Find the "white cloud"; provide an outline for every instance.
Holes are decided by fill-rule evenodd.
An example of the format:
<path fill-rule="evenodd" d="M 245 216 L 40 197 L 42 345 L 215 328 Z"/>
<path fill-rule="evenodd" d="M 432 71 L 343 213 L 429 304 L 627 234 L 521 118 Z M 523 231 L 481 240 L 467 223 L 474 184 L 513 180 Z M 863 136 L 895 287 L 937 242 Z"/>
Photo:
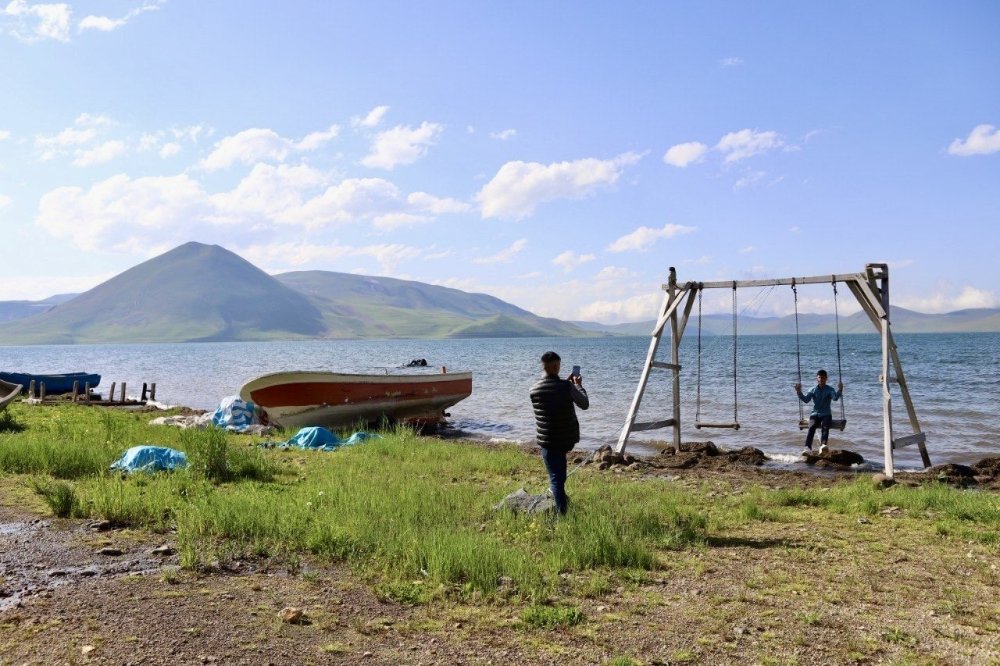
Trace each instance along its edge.
<path fill-rule="evenodd" d="M 745 129 L 739 131 L 729 133 L 722 137 L 715 147 L 715 149 L 725 154 L 725 163 L 732 163 L 785 146 L 783 141 L 775 131 L 760 132 L 755 130 Z"/>
<path fill-rule="evenodd" d="M 480 264 L 492 264 L 509 262 L 527 246 L 527 239 L 521 239 L 516 241 L 510 246 L 494 255 L 490 256 L 473 259 L 473 263 Z"/>
<path fill-rule="evenodd" d="M 5 130 L 0 130 L 0 141 L 6 140 L 10 138 L 11 135 L 9 131 Z"/>
<path fill-rule="evenodd" d="M 78 29 L 81 33 L 85 30 L 96 30 L 104 32 L 109 32 L 117 29 L 123 26 L 133 18 L 145 12 L 158 10 L 163 0 L 154 2 L 148 2 L 127 12 L 123 17 L 116 19 L 102 16 L 90 15 L 87 16 L 79 22 Z"/>
<path fill-rule="evenodd" d="M 506 141 L 512 139 L 517 133 L 516 129 L 510 128 L 498 132 L 494 132 L 490 134 L 491 138 L 502 141 Z"/>
<path fill-rule="evenodd" d="M 553 259 L 552 263 L 563 268 L 564 272 L 568 273 L 574 270 L 583 264 L 597 259 L 594 254 L 589 254 L 579 255 L 569 249 Z"/>
<path fill-rule="evenodd" d="M 74 124 L 80 127 L 90 127 L 99 128 L 108 127 L 114 124 L 113 120 L 107 116 L 102 114 L 98 114 L 82 113 L 75 119 Z"/>
<path fill-rule="evenodd" d="M 424 192 L 414 192 L 407 196 L 407 202 L 416 210 L 429 212 L 433 214 L 454 214 L 466 212 L 472 209 L 471 205 L 465 202 L 450 198 L 439 198 Z"/>
<path fill-rule="evenodd" d="M 209 135 L 213 132 L 203 125 L 194 125 L 180 128 L 172 128 L 169 130 L 175 140 L 186 140 L 192 143 L 198 143 L 202 135 Z"/>
<path fill-rule="evenodd" d="M 631 151 L 609 160 L 590 158 L 567 162 L 560 162 L 547 165 L 531 162 L 514 161 L 504 164 L 490 182 L 485 185 L 475 197 L 481 205 L 483 218 L 497 217 L 522 218 L 531 215 L 540 203 L 560 199 L 578 199 L 587 196 L 600 187 L 613 184 L 620 178 L 624 168 L 638 162 L 642 156 Z"/>
<path fill-rule="evenodd" d="M 599 271 L 595 276 L 595 281 L 611 281 L 632 278 L 636 275 L 632 270 L 622 267 L 610 266 L 606 266 Z"/>
<path fill-rule="evenodd" d="M 722 68 L 731 67 L 741 65 L 744 63 L 743 59 L 738 57 L 728 57 L 720 60 L 719 63 Z"/>
<path fill-rule="evenodd" d="M 748 171 L 735 182 L 733 186 L 734 190 L 739 190 L 753 185 L 757 183 L 767 175 L 765 171 Z"/>
<path fill-rule="evenodd" d="M 657 309 L 662 298 L 662 293 L 658 292 L 651 293 L 634 296 L 617 301 L 601 300 L 584 305 L 579 310 L 579 319 L 587 321 L 600 321 L 606 323 L 620 323 L 656 319 Z"/>
<path fill-rule="evenodd" d="M 163 145 L 159 151 L 159 156 L 164 159 L 171 157 L 180 153 L 182 149 L 181 145 L 177 143 L 171 142 Z"/>
<path fill-rule="evenodd" d="M 403 227 L 408 227 L 426 223 L 433 221 L 432 217 L 413 214 L 409 213 L 400 212 L 382 215 L 374 218 L 373 225 L 376 229 L 388 231 Z"/>
<path fill-rule="evenodd" d="M 356 118 L 352 119 L 352 124 L 357 127 L 361 127 L 370 128 L 379 125 L 390 107 L 386 105 L 375 106 L 364 118 Z"/>
<path fill-rule="evenodd" d="M 214 145 L 213 151 L 199 164 L 204 170 L 213 171 L 227 168 L 238 162 L 250 165 L 263 160 L 284 162 L 292 148 L 291 142 L 270 129 L 252 128 L 224 138 Z"/>
<path fill-rule="evenodd" d="M 284 222 L 294 218 L 300 213 L 303 206 L 303 193 L 326 184 L 325 176 L 309 166 L 270 165 L 261 163 L 254 166 L 250 173 L 231 191 L 214 194 L 209 198 L 219 223 L 255 223 L 275 221 Z"/>
<path fill-rule="evenodd" d="M 368 167 L 389 170 L 401 165 L 412 164 L 425 155 L 429 147 L 434 144 L 438 136 L 444 130 L 441 124 L 425 122 L 415 129 L 409 126 L 397 126 L 376 135 L 369 154 L 361 160 L 361 164 Z"/>
<path fill-rule="evenodd" d="M 40 199 L 36 223 L 55 237 L 71 239 L 79 248 L 90 251 L 139 247 L 148 251 L 150 243 L 142 237 L 154 230 L 164 237 L 187 241 L 207 215 L 206 198 L 200 184 L 185 175 L 131 179 L 127 175 L 121 174 L 96 184 L 88 190 L 78 187 L 60 187 L 45 194 Z"/>
<path fill-rule="evenodd" d="M 46 4 L 30 4 L 25 0 L 11 0 L 3 10 L 3 15 L 15 20 L 9 24 L 8 30 L 11 35 L 23 42 L 30 43 L 48 39 L 64 42 L 70 42 L 70 25 L 72 10 L 70 6 L 64 3 Z"/>
<path fill-rule="evenodd" d="M 13 201 L 11 197 L 6 195 L 0 194 L 0 210 L 10 205 Z"/>
<path fill-rule="evenodd" d="M 73 164 L 82 167 L 87 167 L 106 163 L 125 153 L 126 149 L 124 142 L 117 140 L 111 140 L 103 143 L 89 150 L 85 150 L 77 151 Z"/>
<path fill-rule="evenodd" d="M 307 229 L 317 229 L 332 225 L 344 224 L 365 219 L 371 219 L 392 213 L 400 212 L 400 192 L 394 184 L 386 180 L 374 178 L 347 179 L 326 189 L 323 193 L 309 200 L 297 210 L 290 210 L 280 216 L 279 220 L 286 223 L 303 225 Z"/>
<path fill-rule="evenodd" d="M 695 227 L 673 224 L 667 224 L 660 229 L 656 229 L 644 226 L 638 228 L 632 232 L 619 238 L 607 248 L 613 252 L 636 251 L 645 251 L 660 238 L 669 238 L 677 235 L 690 233 L 695 231 Z"/>
<path fill-rule="evenodd" d="M 315 150 L 339 135 L 340 127 L 334 124 L 324 131 L 310 133 L 296 144 L 296 149 L 304 151 L 310 151 Z"/>
<path fill-rule="evenodd" d="M 981 124 L 973 129 L 964 141 L 956 138 L 950 145 L 948 149 L 949 154 L 960 156 L 982 155 L 1000 152 L 1000 130 L 989 124 Z"/>
<path fill-rule="evenodd" d="M 81 293 L 116 276 L 116 271 L 95 275 L 50 276 L 35 274 L 25 275 L 8 274 L 0 284 L 0 300 L 43 300 L 56 294 Z"/>
<path fill-rule="evenodd" d="M 701 160 L 709 148 L 704 144 L 699 142 L 688 142 L 672 146 L 663 156 L 663 160 L 666 164 L 678 167 L 685 167 L 694 162 Z"/>
<path fill-rule="evenodd" d="M 328 244 L 311 242 L 307 243 L 297 242 L 250 246 L 238 251 L 242 257 L 272 273 L 295 269 L 300 270 L 308 268 L 343 271 L 344 259 L 363 257 L 371 258 L 377 263 L 384 274 L 393 274 L 398 265 L 404 261 L 421 257 L 423 252 L 420 248 L 399 244 L 379 244 L 363 246 L 342 245 L 335 243 Z"/>
<path fill-rule="evenodd" d="M 947 285 L 943 285 L 938 292 L 924 296 L 910 297 L 894 297 L 894 302 L 903 307 L 926 313 L 941 313 L 974 308 L 993 308 L 1000 307 L 1000 301 L 995 291 L 981 289 L 968 285 L 963 287 L 956 296 L 955 290 Z"/>
<path fill-rule="evenodd" d="M 81 129 L 73 128 L 67 128 L 54 135 L 49 136 L 39 135 L 35 138 L 35 147 L 42 151 L 40 159 L 44 161 L 51 160 L 69 147 L 82 145 L 90 142 L 97 136 L 97 132 L 92 128 Z"/>
<path fill-rule="evenodd" d="M 746 254 L 754 252 L 756 248 L 755 247 L 751 245 L 752 246 L 746 246 L 740 249 L 738 253 L 745 254 Z"/>

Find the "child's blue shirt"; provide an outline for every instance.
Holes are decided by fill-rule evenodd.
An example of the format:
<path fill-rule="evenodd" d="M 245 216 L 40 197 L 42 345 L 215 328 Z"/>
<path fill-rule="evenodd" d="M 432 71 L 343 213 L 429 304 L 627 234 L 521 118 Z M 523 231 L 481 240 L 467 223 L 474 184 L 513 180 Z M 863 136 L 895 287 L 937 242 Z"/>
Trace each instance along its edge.
<path fill-rule="evenodd" d="M 832 401 L 841 399 L 841 392 L 834 389 L 829 385 L 821 387 L 818 385 L 807 393 L 798 397 L 805 403 L 812 401 L 814 405 L 810 416 L 821 417 L 832 416 L 831 407 Z"/>

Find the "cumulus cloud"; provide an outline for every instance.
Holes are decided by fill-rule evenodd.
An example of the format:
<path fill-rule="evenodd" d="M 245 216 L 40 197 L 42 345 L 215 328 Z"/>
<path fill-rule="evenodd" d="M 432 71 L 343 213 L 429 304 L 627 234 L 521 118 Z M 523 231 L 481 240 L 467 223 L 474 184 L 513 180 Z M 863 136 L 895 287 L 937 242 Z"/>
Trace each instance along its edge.
<path fill-rule="evenodd" d="M 728 57 L 720 60 L 719 65 L 724 68 L 728 67 L 732 67 L 740 65 L 744 63 L 743 59 L 738 57 Z"/>
<path fill-rule="evenodd" d="M 291 219 L 295 218 L 302 209 L 305 193 L 326 184 L 325 175 L 308 166 L 271 165 L 262 163 L 254 166 L 250 173 L 231 191 L 214 194 L 209 198 L 213 211 L 213 220 L 222 223 L 237 223 L 241 221 L 251 224 L 269 221 L 292 223 Z"/>
<path fill-rule="evenodd" d="M 292 142 L 270 129 L 260 128 L 251 128 L 225 138 L 216 143 L 211 153 L 201 161 L 200 166 L 207 171 L 214 171 L 227 168 L 238 162 L 249 165 L 263 160 L 284 162 L 292 148 Z"/>
<path fill-rule="evenodd" d="M 582 306 L 579 310 L 579 318 L 588 321 L 599 321 L 607 323 L 620 323 L 655 319 L 663 295 L 659 292 L 634 296 L 620 300 L 599 300 Z"/>
<path fill-rule="evenodd" d="M 1000 152 L 1000 130 L 989 124 L 981 124 L 973 129 L 964 141 L 957 138 L 953 140 L 948 149 L 949 154 L 960 156 L 983 155 Z"/>
<path fill-rule="evenodd" d="M 30 4 L 25 0 L 12 0 L 2 11 L 1 16 L 6 19 L 3 24 L 9 34 L 21 41 L 31 43 L 49 39 L 62 42 L 69 42 L 72 10 L 69 5 L 64 3 L 42 4 Z"/>
<path fill-rule="evenodd" d="M 663 156 L 663 160 L 666 164 L 678 167 L 685 167 L 694 162 L 701 160 L 709 147 L 699 142 L 688 142 L 672 146 Z"/>
<path fill-rule="evenodd" d="M 310 133 L 296 144 L 296 149 L 304 151 L 310 151 L 315 150 L 339 135 L 340 128 L 336 125 L 331 125 L 328 129 L 323 131 Z"/>
<path fill-rule="evenodd" d="M 390 231 L 398 228 L 414 226 L 434 221 L 432 217 L 410 213 L 399 212 L 397 213 L 390 213 L 376 217 L 373 221 L 373 226 L 377 229 L 385 231 Z"/>
<path fill-rule="evenodd" d="M 361 164 L 368 167 L 391 170 L 398 166 L 412 164 L 425 155 L 443 130 L 443 125 L 424 121 L 419 127 L 397 126 L 376 135 L 369 154 L 361 160 Z"/>
<path fill-rule="evenodd" d="M 87 167 L 106 163 L 125 153 L 126 149 L 124 142 L 117 140 L 108 141 L 88 150 L 78 151 L 73 162 L 74 166 Z"/>
<path fill-rule="evenodd" d="M 35 137 L 34 146 L 41 151 L 40 160 L 47 161 L 53 159 L 71 147 L 78 146 L 88 143 L 96 138 L 98 132 L 93 128 L 67 128 L 54 135 L 39 135 Z"/>
<path fill-rule="evenodd" d="M 595 276 L 595 280 L 600 281 L 612 281 L 636 277 L 634 271 L 624 267 L 606 266 L 599 271 Z"/>
<path fill-rule="evenodd" d="M 735 181 L 733 186 L 734 190 L 738 190 L 753 186 L 764 178 L 767 174 L 763 171 L 749 171 Z"/>
<path fill-rule="evenodd" d="M 636 163 L 641 159 L 641 155 L 630 151 L 609 160 L 589 158 L 568 162 L 559 162 L 546 165 L 533 162 L 512 161 L 504 164 L 490 182 L 485 185 L 475 197 L 481 206 L 483 218 L 502 217 L 518 219 L 530 216 L 541 203 L 559 199 L 579 199 L 589 195 L 599 188 L 616 183 L 626 167 Z"/>
<path fill-rule="evenodd" d="M 372 219 L 384 215 L 399 212 L 401 195 L 397 187 L 391 182 L 377 178 L 351 178 L 329 187 L 321 194 L 307 201 L 300 207 L 282 214 L 278 218 L 281 222 L 301 225 L 308 229 L 315 229 L 367 219 Z"/>
<path fill-rule="evenodd" d="M 491 133 L 490 136 L 491 138 L 502 141 L 506 141 L 512 139 L 517 133 L 516 129 L 511 128 L 500 131 Z"/>
<path fill-rule="evenodd" d="M 371 128 L 379 125 L 390 107 L 386 105 L 375 106 L 366 116 L 352 119 L 352 124 L 356 127 Z"/>
<path fill-rule="evenodd" d="M 952 312 L 958 310 L 980 308 L 993 308 L 1000 307 L 1000 301 L 995 291 L 977 288 L 967 284 L 956 294 L 954 289 L 944 286 L 936 292 L 925 296 L 909 297 L 896 297 L 894 301 L 901 306 L 921 312 L 934 313 Z"/>
<path fill-rule="evenodd" d="M 434 214 L 454 214 L 468 212 L 473 208 L 470 204 L 451 198 L 439 198 L 424 192 L 414 192 L 407 196 L 407 201 L 415 210 L 424 211 Z"/>
<path fill-rule="evenodd" d="M 597 259 L 594 254 L 587 254 L 579 255 L 569 249 L 554 258 L 552 263 L 563 268 L 564 272 L 568 273 L 574 270 L 583 264 Z"/>
<path fill-rule="evenodd" d="M 0 193 L 0 210 L 10 205 L 13 201 L 11 197 Z"/>
<path fill-rule="evenodd" d="M 786 144 L 775 131 L 762 132 L 748 129 L 738 131 L 729 133 L 722 137 L 714 148 L 725 155 L 724 162 L 729 164 L 782 147 Z"/>
<path fill-rule="evenodd" d="M 620 237 L 607 248 L 613 252 L 638 251 L 646 251 L 653 243 L 662 238 L 670 238 L 674 236 L 693 232 L 696 228 L 687 226 L 667 223 L 664 227 L 658 229 L 642 226 L 630 233 Z"/>
<path fill-rule="evenodd" d="M 109 32 L 120 28 L 129 22 L 133 18 L 143 13 L 150 11 L 155 11 L 159 9 L 162 1 L 148 2 L 131 10 L 120 18 L 114 19 L 103 16 L 89 15 L 80 21 L 77 29 L 81 32 L 88 30 L 96 30 L 104 32 Z"/>
<path fill-rule="evenodd" d="M 180 153 L 182 149 L 181 145 L 170 141 L 162 146 L 159 151 L 159 156 L 164 159 L 171 157 Z"/>
<path fill-rule="evenodd" d="M 263 245 L 252 245 L 240 250 L 239 254 L 256 265 L 263 267 L 270 272 L 285 270 L 310 268 L 323 269 L 340 268 L 345 259 L 366 257 L 375 261 L 379 266 L 383 274 L 393 274 L 400 263 L 407 260 L 420 258 L 424 252 L 419 248 L 402 244 L 377 244 L 362 246 L 343 245 L 336 243 L 279 243 Z"/>
<path fill-rule="evenodd" d="M 496 254 L 490 256 L 473 259 L 473 263 L 480 264 L 493 264 L 509 262 L 527 246 L 527 239 L 521 239 L 516 241 L 510 246 L 501 251 Z"/>
<path fill-rule="evenodd" d="M 79 248 L 90 251 L 132 247 L 144 233 L 154 230 L 181 240 L 188 238 L 207 215 L 205 194 L 200 184 L 186 175 L 170 177 L 152 177 L 133 179 L 121 174 L 96 184 L 88 190 L 78 187 L 61 187 L 44 194 L 40 200 L 36 223 L 55 237 L 71 239 Z"/>

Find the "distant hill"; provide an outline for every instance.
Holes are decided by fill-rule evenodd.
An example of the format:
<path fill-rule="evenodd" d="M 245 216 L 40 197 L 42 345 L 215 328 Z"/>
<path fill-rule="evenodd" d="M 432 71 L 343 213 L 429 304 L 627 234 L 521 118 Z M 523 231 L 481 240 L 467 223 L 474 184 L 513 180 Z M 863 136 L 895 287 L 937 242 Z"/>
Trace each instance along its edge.
<path fill-rule="evenodd" d="M 899 307 L 890 306 L 892 330 L 898 333 L 953 333 L 1000 332 L 1000 309 L 967 309 L 941 314 L 925 314 Z M 796 329 L 795 315 L 780 317 L 761 317 L 741 316 L 738 320 L 738 331 L 740 335 L 794 334 Z M 656 320 L 651 320 L 613 325 L 607 325 L 590 322 L 571 322 L 587 330 L 609 334 L 650 336 Z M 837 324 L 834 315 L 800 313 L 798 325 L 800 334 L 833 334 L 836 330 Z M 841 334 L 858 333 L 875 333 L 876 329 L 864 313 L 858 312 L 848 316 L 840 317 L 839 326 Z M 714 314 L 702 316 L 703 335 L 732 335 L 732 319 L 730 315 Z M 697 333 L 697 320 L 693 315 L 684 336 Z"/>
<path fill-rule="evenodd" d="M 558 320 L 543 318 L 491 296 L 410 281 L 319 271 L 294 272 L 272 277 L 225 248 L 190 242 L 134 267 L 84 293 L 52 303 L 0 302 L 0 311 L 14 314 L 0 325 L 0 339 L 5 344 L 56 344 L 124 342 L 172 342 L 324 338 L 377 338 L 571 336 L 597 335 Z"/>
<path fill-rule="evenodd" d="M 201 341 L 317 337 L 325 332 L 322 313 L 303 295 L 287 287 L 240 257 L 218 246 L 188 243 L 130 269 L 86 292 L 45 312 L 0 326 L 0 336 L 6 344 Z"/>
<path fill-rule="evenodd" d="M 12 301 L 0 301 L 0 322 L 11 321 L 38 314 L 48 311 L 57 305 L 72 299 L 77 294 L 64 294 L 50 297 L 44 300 L 38 301 L 28 301 L 24 300 Z"/>

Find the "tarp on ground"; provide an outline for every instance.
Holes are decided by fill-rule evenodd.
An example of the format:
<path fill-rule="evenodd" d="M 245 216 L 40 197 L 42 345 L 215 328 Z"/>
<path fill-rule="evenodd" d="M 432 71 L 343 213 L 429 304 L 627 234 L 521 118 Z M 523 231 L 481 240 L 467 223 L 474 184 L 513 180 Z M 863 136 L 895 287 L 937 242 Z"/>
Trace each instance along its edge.
<path fill-rule="evenodd" d="M 238 432 L 242 432 L 255 425 L 260 425 L 260 421 L 253 402 L 244 401 L 236 395 L 223 398 L 212 416 L 212 422 L 216 427 Z"/>
<path fill-rule="evenodd" d="M 187 466 L 187 457 L 185 453 L 168 447 L 164 447 L 144 445 L 129 448 L 120 459 L 111 464 L 111 468 L 128 472 L 145 471 L 160 471 L 173 470 L 177 468 L 183 468 Z"/>
<path fill-rule="evenodd" d="M 367 440 L 381 438 L 377 434 L 361 431 L 356 432 L 346 439 L 341 439 L 334 432 L 322 427 L 303 427 L 286 442 L 273 443 L 270 445 L 282 448 L 296 448 L 326 451 L 332 451 L 342 446 L 358 444 Z"/>

